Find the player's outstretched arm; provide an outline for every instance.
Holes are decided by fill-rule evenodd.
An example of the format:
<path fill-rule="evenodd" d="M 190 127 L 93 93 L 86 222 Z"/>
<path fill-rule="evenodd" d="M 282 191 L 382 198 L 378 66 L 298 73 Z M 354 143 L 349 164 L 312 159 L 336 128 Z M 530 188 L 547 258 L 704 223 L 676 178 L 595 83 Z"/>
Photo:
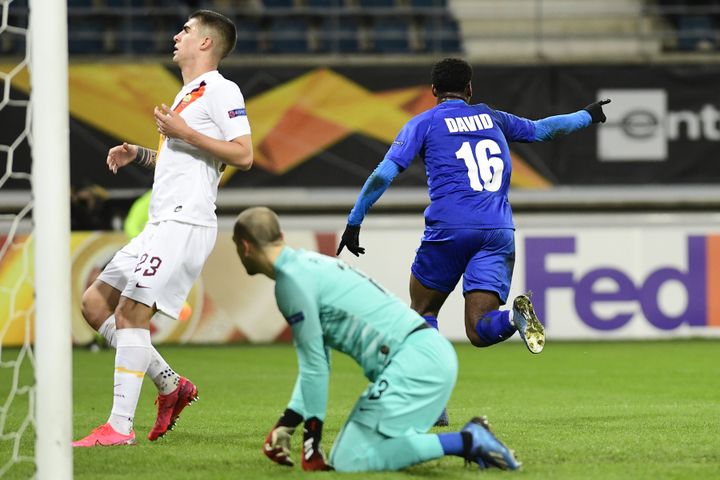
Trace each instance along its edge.
<path fill-rule="evenodd" d="M 533 141 L 539 142 L 552 140 L 560 136 L 568 134 L 587 127 L 595 123 L 603 123 L 607 120 L 603 110 L 603 106 L 611 102 L 607 98 L 593 103 L 578 111 L 573 113 L 553 116 L 534 121 L 535 131 L 535 136 Z"/>
<path fill-rule="evenodd" d="M 400 166 L 386 157 L 376 168 L 366 181 L 355 204 L 348 217 L 348 222 L 337 251 L 335 255 L 339 255 L 345 247 L 356 256 L 365 253 L 365 249 L 359 245 L 359 234 L 361 224 L 366 214 L 371 207 L 382 195 L 386 191 L 390 184 L 400 172 Z"/>
<path fill-rule="evenodd" d="M 603 111 L 603 105 L 609 104 L 612 101 L 609 99 L 604 99 L 592 103 L 584 108 L 591 116 L 592 123 L 604 123 L 607 119 Z"/>

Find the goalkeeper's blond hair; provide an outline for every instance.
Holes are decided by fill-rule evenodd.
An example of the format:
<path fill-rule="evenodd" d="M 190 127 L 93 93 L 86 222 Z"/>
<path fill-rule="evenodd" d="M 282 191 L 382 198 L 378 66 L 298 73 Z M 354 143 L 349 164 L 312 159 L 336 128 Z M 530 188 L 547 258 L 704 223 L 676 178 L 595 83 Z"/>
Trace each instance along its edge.
<path fill-rule="evenodd" d="M 245 210 L 239 214 L 235 222 L 233 235 L 235 239 L 245 239 L 260 247 L 279 244 L 284 240 L 280 228 L 279 219 L 276 213 L 267 207 L 252 207 Z"/>

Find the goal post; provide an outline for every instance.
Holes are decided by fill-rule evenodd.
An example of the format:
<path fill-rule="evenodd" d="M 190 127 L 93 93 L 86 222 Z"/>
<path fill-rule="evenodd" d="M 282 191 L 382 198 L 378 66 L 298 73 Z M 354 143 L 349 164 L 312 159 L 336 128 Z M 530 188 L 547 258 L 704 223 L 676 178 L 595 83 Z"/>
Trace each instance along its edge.
<path fill-rule="evenodd" d="M 72 386 L 71 303 L 69 147 L 67 9 L 65 1 L 51 0 L 29 0 L 29 67 L 31 91 L 31 131 L 34 257 L 35 261 L 35 320 L 36 396 L 35 409 L 36 433 L 35 454 L 38 480 L 68 480 L 73 478 L 72 448 L 70 444 L 72 435 Z"/>

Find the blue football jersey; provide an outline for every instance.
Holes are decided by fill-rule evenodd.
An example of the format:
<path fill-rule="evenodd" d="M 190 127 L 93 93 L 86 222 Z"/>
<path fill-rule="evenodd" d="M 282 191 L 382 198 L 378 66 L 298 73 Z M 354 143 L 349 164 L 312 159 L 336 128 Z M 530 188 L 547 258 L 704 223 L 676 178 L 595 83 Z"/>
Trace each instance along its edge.
<path fill-rule="evenodd" d="M 424 160 L 431 203 L 425 211 L 425 219 L 427 227 L 458 228 L 514 228 L 508 196 L 512 167 L 508 141 L 531 142 L 535 140 L 535 126 L 531 120 L 493 109 L 484 104 L 469 105 L 461 100 L 450 100 L 442 103 L 410 120 L 400 131 L 385 157 L 396 163 L 403 169 L 407 168 L 417 154 Z"/>

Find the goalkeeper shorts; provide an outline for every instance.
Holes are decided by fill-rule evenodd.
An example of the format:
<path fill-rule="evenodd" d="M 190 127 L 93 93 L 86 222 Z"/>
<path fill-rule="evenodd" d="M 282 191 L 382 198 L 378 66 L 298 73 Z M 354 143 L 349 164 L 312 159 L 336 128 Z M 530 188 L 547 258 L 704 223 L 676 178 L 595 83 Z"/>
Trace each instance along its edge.
<path fill-rule="evenodd" d="M 438 418 L 449 399 L 457 377 L 458 363 L 456 354 L 452 345 L 434 329 L 427 328 L 409 335 L 386 368 L 361 396 L 336 440 L 331 452 L 330 461 L 336 468 L 355 471 L 372 470 L 374 445 L 387 438 L 410 436 L 428 432 Z M 348 428 L 352 423 L 360 424 L 365 428 Z"/>

